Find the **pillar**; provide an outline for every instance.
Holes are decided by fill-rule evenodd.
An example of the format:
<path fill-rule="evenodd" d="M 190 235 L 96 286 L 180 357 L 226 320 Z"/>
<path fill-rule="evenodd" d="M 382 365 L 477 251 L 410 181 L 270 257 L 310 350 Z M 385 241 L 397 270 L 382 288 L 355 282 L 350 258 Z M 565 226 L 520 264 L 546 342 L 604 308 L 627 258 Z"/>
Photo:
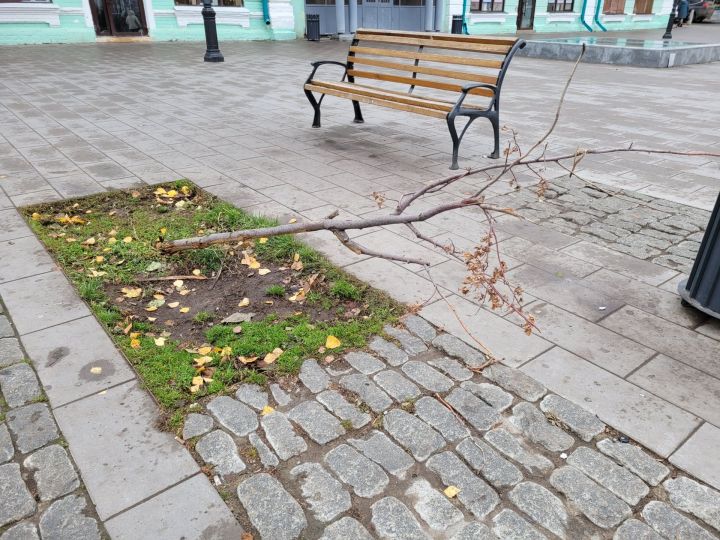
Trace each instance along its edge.
<path fill-rule="evenodd" d="M 443 32 L 443 25 L 445 5 L 444 0 L 435 0 L 435 30 L 439 32 Z"/>
<path fill-rule="evenodd" d="M 349 29 L 350 33 L 355 33 L 357 29 L 357 0 L 349 0 Z"/>
<path fill-rule="evenodd" d="M 435 16 L 433 6 L 433 0 L 425 0 L 425 30 L 431 33 L 434 29 L 435 21 Z"/>
<path fill-rule="evenodd" d="M 341 35 L 346 33 L 345 22 L 345 13 L 344 0 L 335 0 L 336 16 L 337 34 Z"/>

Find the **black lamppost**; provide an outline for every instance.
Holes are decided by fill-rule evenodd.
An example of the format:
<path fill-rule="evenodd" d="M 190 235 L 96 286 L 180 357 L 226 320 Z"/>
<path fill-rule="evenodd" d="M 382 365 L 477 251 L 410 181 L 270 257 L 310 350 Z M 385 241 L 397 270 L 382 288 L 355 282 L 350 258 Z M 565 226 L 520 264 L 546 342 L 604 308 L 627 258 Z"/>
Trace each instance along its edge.
<path fill-rule="evenodd" d="M 679 0 L 674 0 L 672 6 L 671 11 L 665 33 L 661 39 L 666 40 L 672 39 L 672 29 L 674 25 L 675 15 L 677 11 Z"/>
<path fill-rule="evenodd" d="M 203 5 L 202 14 L 204 22 L 204 27 L 206 39 L 206 52 L 204 56 L 204 61 L 209 62 L 223 62 L 224 58 L 219 48 L 216 24 L 216 15 L 211 3 L 213 0 L 203 0 Z"/>

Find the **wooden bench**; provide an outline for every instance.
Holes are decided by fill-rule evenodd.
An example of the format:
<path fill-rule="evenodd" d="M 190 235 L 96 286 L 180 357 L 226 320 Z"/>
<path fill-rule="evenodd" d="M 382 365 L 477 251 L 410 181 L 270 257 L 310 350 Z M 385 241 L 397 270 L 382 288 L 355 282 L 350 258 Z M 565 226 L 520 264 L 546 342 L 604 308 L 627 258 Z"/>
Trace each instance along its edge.
<path fill-rule="evenodd" d="M 500 38 L 449 34 L 358 29 L 350 47 L 346 62 L 326 61 L 312 62 L 313 69 L 304 86 L 304 91 L 314 110 L 313 127 L 320 128 L 320 107 L 326 95 L 352 100 L 356 123 L 364 122 L 359 103 L 367 103 L 438 118 L 446 119 L 453 145 L 452 169 L 458 169 L 458 151 L 462 138 L 472 122 L 479 117 L 488 118 L 492 125 L 494 134 L 494 150 L 490 157 L 499 158 L 499 100 L 502 83 L 510 62 L 517 50 L 525 46 L 525 40 L 504 37 Z M 318 68 L 327 64 L 341 66 L 345 70 L 342 79 L 334 82 L 315 78 Z M 458 116 L 467 117 L 467 122 L 459 134 L 454 122 Z M 423 95 L 415 94 L 416 88 L 422 88 Z M 479 96 L 482 102 L 474 102 L 474 96 Z M 317 100 L 314 93 L 322 94 Z"/>

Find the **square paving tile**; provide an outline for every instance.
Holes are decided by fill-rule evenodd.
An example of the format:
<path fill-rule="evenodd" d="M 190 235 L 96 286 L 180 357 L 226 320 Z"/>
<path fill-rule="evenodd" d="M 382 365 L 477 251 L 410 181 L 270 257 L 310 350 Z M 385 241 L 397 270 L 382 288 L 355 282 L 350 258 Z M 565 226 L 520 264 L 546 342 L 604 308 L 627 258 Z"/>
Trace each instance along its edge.
<path fill-rule="evenodd" d="M 11 240 L 27 236 L 32 235 L 32 231 L 29 228 L 17 210 L 13 209 L 0 210 L 0 241 Z"/>
<path fill-rule="evenodd" d="M 158 431 L 156 427 L 159 411 L 149 395 L 134 382 L 129 382 L 53 410 L 59 426 L 69 444 L 70 452 L 81 470 L 89 494 L 95 504 L 99 517 L 104 520 L 189 477 L 199 470 L 198 466 L 185 448 L 174 440 L 170 433 Z"/>
<path fill-rule="evenodd" d="M 708 423 L 704 423 L 670 458 L 670 462 L 674 465 L 714 487 L 720 490 L 720 460 L 716 459 L 717 454 L 716 450 L 720 447 L 720 428 Z"/>
<path fill-rule="evenodd" d="M 54 262 L 38 239 L 34 235 L 8 241 L 0 242 L 0 283 L 44 273 L 57 268 Z"/>

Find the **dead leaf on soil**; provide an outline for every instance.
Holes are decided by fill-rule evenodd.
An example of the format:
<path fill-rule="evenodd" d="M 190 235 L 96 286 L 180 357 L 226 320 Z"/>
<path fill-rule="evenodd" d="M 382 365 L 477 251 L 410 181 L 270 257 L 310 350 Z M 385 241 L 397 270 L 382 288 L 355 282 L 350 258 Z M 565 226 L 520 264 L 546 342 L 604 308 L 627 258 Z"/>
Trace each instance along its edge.
<path fill-rule="evenodd" d="M 176 301 L 175 302 L 171 302 L 167 304 L 168 307 L 173 309 L 179 306 L 180 302 Z"/>
<path fill-rule="evenodd" d="M 238 307 L 247 307 L 250 303 L 250 302 L 249 298 L 246 297 L 241 300 L 241 301 L 238 305 Z"/>
<path fill-rule="evenodd" d="M 142 289 L 140 288 L 124 287 L 120 290 L 126 298 L 136 298 L 140 297 L 142 293 Z"/>
<path fill-rule="evenodd" d="M 275 362 L 284 351 L 280 348 L 276 348 L 271 352 L 266 354 L 263 360 L 267 364 L 271 364 Z"/>
<path fill-rule="evenodd" d="M 258 274 L 261 276 L 263 276 L 268 274 L 272 271 L 271 270 L 266 268 L 262 268 L 258 270 Z"/>
<path fill-rule="evenodd" d="M 163 347 L 165 344 L 165 338 L 163 337 L 159 337 L 154 340 L 155 345 L 159 347 Z"/>
<path fill-rule="evenodd" d="M 183 307 L 179 309 L 180 314 L 181 313 L 187 313 L 191 310 L 190 309 L 189 307 Z"/>
<path fill-rule="evenodd" d="M 326 340 L 325 347 L 328 349 L 333 349 L 338 347 L 341 345 L 341 341 L 336 337 L 332 335 L 328 335 Z"/>
<path fill-rule="evenodd" d="M 235 312 L 225 318 L 221 321 L 221 324 L 234 324 L 244 322 L 250 322 L 256 314 L 253 312 L 242 313 L 240 312 Z"/>

